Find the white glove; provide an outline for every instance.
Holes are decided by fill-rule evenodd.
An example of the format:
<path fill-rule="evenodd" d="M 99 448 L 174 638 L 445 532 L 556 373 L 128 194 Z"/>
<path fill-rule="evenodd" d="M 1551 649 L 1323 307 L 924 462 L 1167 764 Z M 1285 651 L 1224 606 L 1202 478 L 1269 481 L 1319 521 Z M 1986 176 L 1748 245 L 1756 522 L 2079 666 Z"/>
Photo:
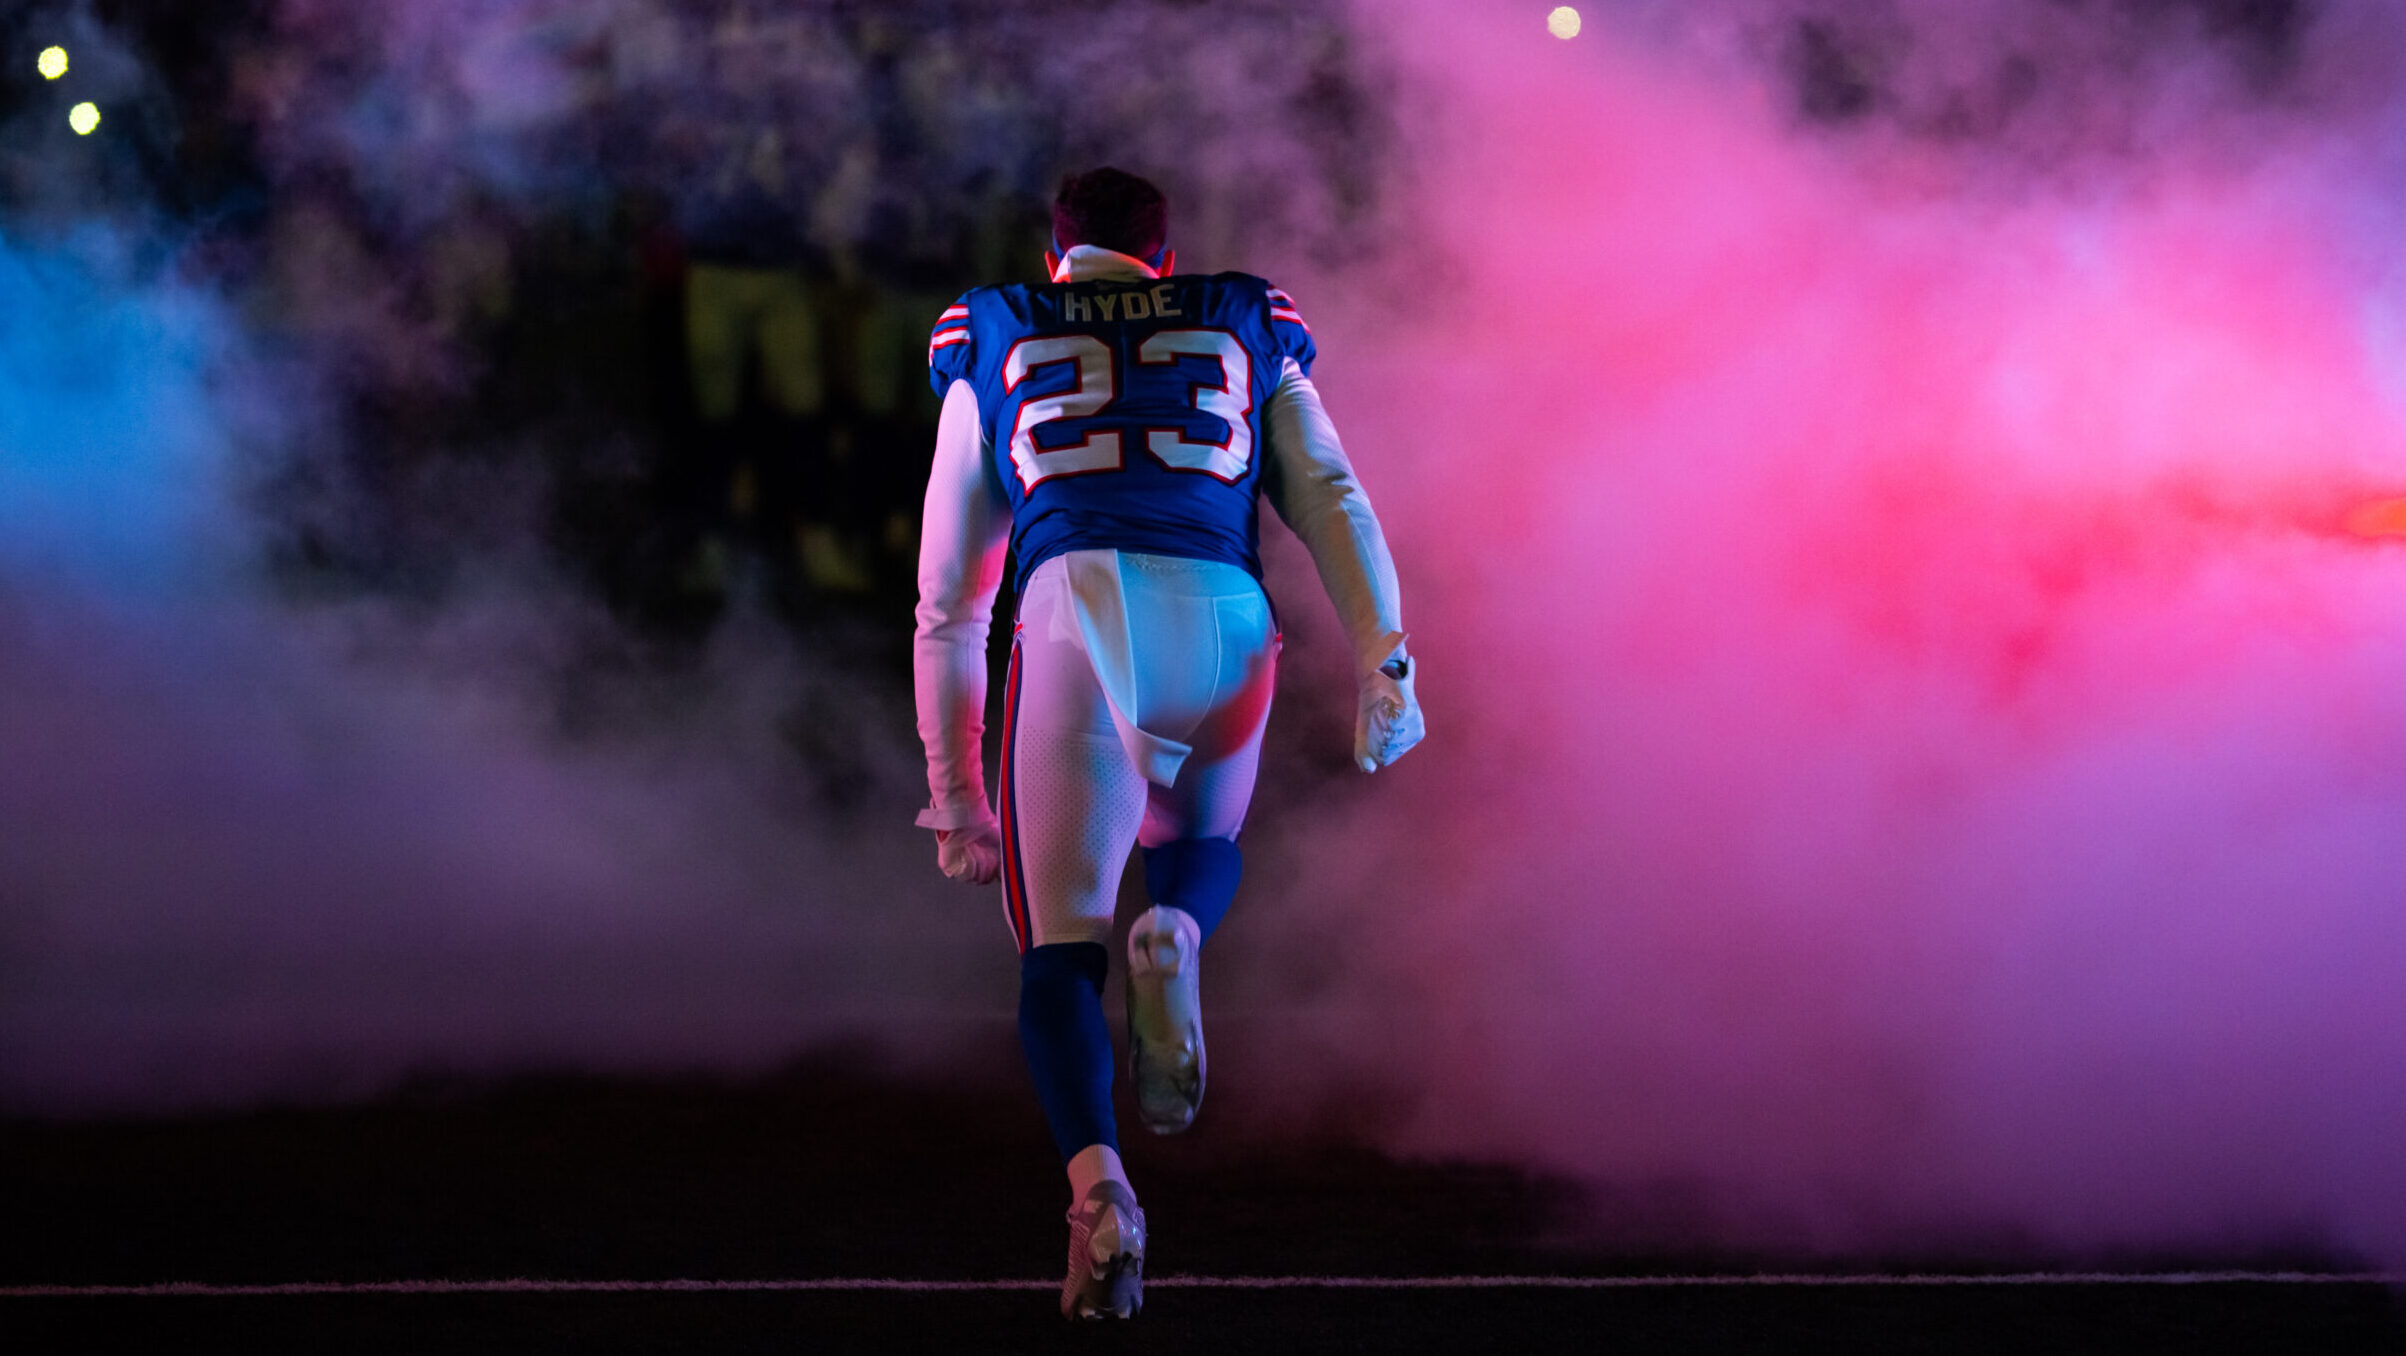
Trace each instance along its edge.
<path fill-rule="evenodd" d="M 997 824 L 990 818 L 962 829 L 936 829 L 938 865 L 948 878 L 983 885 L 992 883 L 999 877 L 1002 851 Z"/>
<path fill-rule="evenodd" d="M 1369 774 L 1396 761 L 1425 737 L 1423 714 L 1414 695 L 1416 661 L 1399 654 L 1360 680 L 1354 755 L 1358 766 Z"/>

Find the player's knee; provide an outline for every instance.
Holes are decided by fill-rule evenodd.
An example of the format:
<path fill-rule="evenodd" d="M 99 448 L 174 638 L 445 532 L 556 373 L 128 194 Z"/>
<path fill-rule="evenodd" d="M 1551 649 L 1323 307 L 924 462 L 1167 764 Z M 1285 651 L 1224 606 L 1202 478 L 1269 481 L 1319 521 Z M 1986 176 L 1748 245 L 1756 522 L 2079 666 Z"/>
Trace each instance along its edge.
<path fill-rule="evenodd" d="M 1061 909 L 1040 909 L 1034 920 L 1034 931 L 1028 953 L 1043 949 L 1090 944 L 1108 947 L 1113 932 L 1113 922 L 1109 910 L 1111 896 L 1103 895 L 1094 911 Z"/>

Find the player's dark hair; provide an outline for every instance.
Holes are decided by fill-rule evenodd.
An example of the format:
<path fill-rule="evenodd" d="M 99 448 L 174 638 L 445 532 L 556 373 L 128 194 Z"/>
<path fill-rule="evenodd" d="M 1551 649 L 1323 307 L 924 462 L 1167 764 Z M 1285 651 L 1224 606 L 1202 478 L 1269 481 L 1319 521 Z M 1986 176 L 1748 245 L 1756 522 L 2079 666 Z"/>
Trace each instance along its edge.
<path fill-rule="evenodd" d="M 1135 175 L 1107 166 L 1063 178 L 1053 208 L 1053 233 L 1059 248 L 1088 244 L 1148 260 L 1166 244 L 1167 203 L 1157 186 Z"/>

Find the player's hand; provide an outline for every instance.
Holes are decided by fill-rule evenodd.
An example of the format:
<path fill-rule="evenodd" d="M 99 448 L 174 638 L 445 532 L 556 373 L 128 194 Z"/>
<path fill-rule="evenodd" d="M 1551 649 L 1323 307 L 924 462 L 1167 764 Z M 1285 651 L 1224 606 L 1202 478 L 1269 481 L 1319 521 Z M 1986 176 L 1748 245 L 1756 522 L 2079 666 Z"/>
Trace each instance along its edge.
<path fill-rule="evenodd" d="M 1001 846 L 997 826 L 989 820 L 978 825 L 950 830 L 936 830 L 938 864 L 948 878 L 982 885 L 993 883 L 999 876 L 1001 864 Z"/>
<path fill-rule="evenodd" d="M 1354 754 L 1357 765 L 1369 774 L 1396 761 L 1421 741 L 1425 734 L 1424 718 L 1413 691 L 1417 661 L 1398 654 L 1360 681 Z"/>

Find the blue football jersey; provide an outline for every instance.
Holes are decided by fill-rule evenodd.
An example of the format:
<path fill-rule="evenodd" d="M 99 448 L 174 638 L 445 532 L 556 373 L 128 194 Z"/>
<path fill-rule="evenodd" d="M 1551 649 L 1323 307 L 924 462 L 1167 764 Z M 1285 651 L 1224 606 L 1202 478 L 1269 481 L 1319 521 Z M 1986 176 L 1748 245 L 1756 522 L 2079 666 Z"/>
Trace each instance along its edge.
<path fill-rule="evenodd" d="M 978 287 L 945 311 L 930 337 L 931 384 L 940 396 L 958 379 L 974 385 L 996 473 L 1009 499 L 1019 584 L 1041 562 L 1069 550 L 1105 548 L 1230 562 L 1260 577 L 1256 507 L 1262 467 L 1262 409 L 1290 357 L 1308 376 L 1315 352 L 1310 334 L 1288 295 L 1251 274 L 1220 274 Z"/>

